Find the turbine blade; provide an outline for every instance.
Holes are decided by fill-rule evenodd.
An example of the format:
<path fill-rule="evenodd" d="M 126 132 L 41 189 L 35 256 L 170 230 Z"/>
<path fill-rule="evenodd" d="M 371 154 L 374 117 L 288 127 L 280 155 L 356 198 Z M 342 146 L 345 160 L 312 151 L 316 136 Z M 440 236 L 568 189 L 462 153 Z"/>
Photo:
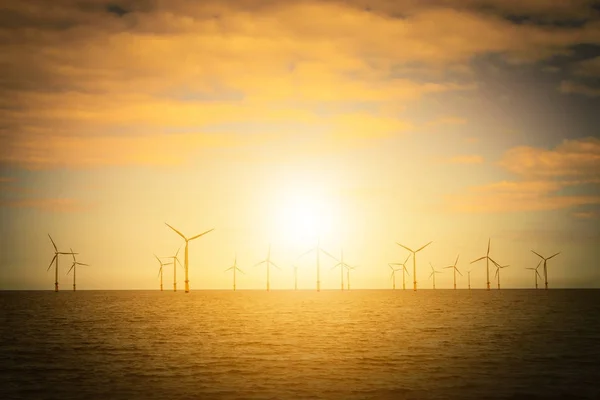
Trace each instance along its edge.
<path fill-rule="evenodd" d="M 471 264 L 478 261 L 485 259 L 487 256 L 482 256 L 484 257 L 481 257 L 475 260 L 470 262 Z"/>
<path fill-rule="evenodd" d="M 299 256 L 297 257 L 300 258 L 310 253 L 315 250 L 315 248 L 311 248 L 311 249 L 307 251 Z"/>
<path fill-rule="evenodd" d="M 545 258 L 538 253 L 532 250 L 531 250 L 534 254 L 538 255 L 538 256 L 543 259 Z"/>
<path fill-rule="evenodd" d="M 187 239 L 183 234 L 167 223 L 166 222 L 164 223 L 179 235 L 185 240 L 187 240 Z"/>
<path fill-rule="evenodd" d="M 245 274 L 245 272 L 239 268 L 236 267 L 237 270 L 242 273 Z"/>
<path fill-rule="evenodd" d="M 454 268 L 454 266 L 449 266 L 445 267 L 442 267 L 445 269 L 450 268 Z"/>
<path fill-rule="evenodd" d="M 212 232 L 215 228 L 213 228 L 211 229 L 206 231 L 198 235 L 194 236 L 189 239 L 190 241 L 200 237 L 208 233 Z"/>
<path fill-rule="evenodd" d="M 69 274 L 71 270 L 75 267 L 76 264 L 74 262 L 69 270 L 68 269 L 67 276 Z"/>
<path fill-rule="evenodd" d="M 548 260 L 554 257 L 559 254 L 561 253 L 559 252 L 547 258 L 546 260 Z"/>
<path fill-rule="evenodd" d="M 497 268 L 495 272 L 494 278 L 496 278 L 498 274 L 499 268 Z"/>
<path fill-rule="evenodd" d="M 230 267 L 226 269 L 223 271 L 225 272 L 233 269 L 235 267 Z"/>
<path fill-rule="evenodd" d="M 500 266 L 497 262 L 490 257 L 486 257 L 489 258 L 490 261 L 492 261 L 493 265 L 494 263 L 497 268 L 501 267 Z"/>
<path fill-rule="evenodd" d="M 281 270 L 281 268 L 271 261 L 270 260 L 270 264 L 274 266 L 279 270 Z"/>
<path fill-rule="evenodd" d="M 157 277 L 159 277 L 162 271 L 162 265 L 159 269 L 158 274 L 157 272 Z"/>
<path fill-rule="evenodd" d="M 53 245 L 53 248 L 54 246 L 56 252 L 58 252 L 57 247 L 55 244 L 55 243 L 51 237 L 49 233 L 48 235 Z"/>
<path fill-rule="evenodd" d="M 413 250 L 397 242 L 396 243 L 396 244 L 404 248 L 412 253 L 414 253 Z"/>
<path fill-rule="evenodd" d="M 77 265 L 89 266 L 89 265 L 84 263 L 76 262 Z"/>
<path fill-rule="evenodd" d="M 459 259 L 459 256 L 461 255 L 457 255 L 457 257 L 455 261 L 454 266 L 456 266 Z"/>
<path fill-rule="evenodd" d="M 181 250 L 181 246 L 180 246 L 177 251 L 175 255 L 175 257 L 177 257 L 180 250 Z"/>
<path fill-rule="evenodd" d="M 491 238 L 489 238 L 488 241 L 487 253 L 485 254 L 489 256 L 490 248 Z"/>
<path fill-rule="evenodd" d="M 432 243 L 432 241 L 430 241 L 430 242 L 423 246 L 417 250 L 416 249 L 415 253 L 420 251 L 424 249 L 426 247 Z"/>
<path fill-rule="evenodd" d="M 47 269 L 47 271 L 49 270 L 54 262 L 58 255 L 56 253 L 53 258 L 52 259 L 52 260 Z"/>
<path fill-rule="evenodd" d="M 336 257 L 332 255 L 323 249 L 320 248 L 320 252 L 321 251 L 325 254 L 337 261 L 339 261 Z"/>
<path fill-rule="evenodd" d="M 409 254 L 406 259 L 404 263 L 401 265 L 405 265 L 408 261 L 409 259 L 412 255 L 413 254 Z"/>
<path fill-rule="evenodd" d="M 536 270 L 536 273 L 541 280 L 542 278 L 542 277 L 539 272 L 539 271 Z"/>
<path fill-rule="evenodd" d="M 458 272 L 460 276 L 464 276 L 463 275 L 458 269 L 458 268 L 455 267 L 456 271 Z"/>
<path fill-rule="evenodd" d="M 75 261 L 76 263 L 75 254 L 73 252 L 72 248 L 70 248 L 72 255 L 74 263 Z"/>
<path fill-rule="evenodd" d="M 262 260 L 264 261 L 261 261 L 255 264 L 253 267 L 255 267 L 267 262 L 267 260 Z"/>
<path fill-rule="evenodd" d="M 434 274 L 434 272 L 433 270 L 429 276 L 429 279 L 431 279 L 431 278 Z"/>
<path fill-rule="evenodd" d="M 407 266 L 403 266 L 404 269 L 406 273 L 410 276 L 410 274 L 407 268 L 405 267 Z"/>
<path fill-rule="evenodd" d="M 162 264 L 162 262 L 159 257 L 155 254 L 154 255 L 160 264 Z"/>

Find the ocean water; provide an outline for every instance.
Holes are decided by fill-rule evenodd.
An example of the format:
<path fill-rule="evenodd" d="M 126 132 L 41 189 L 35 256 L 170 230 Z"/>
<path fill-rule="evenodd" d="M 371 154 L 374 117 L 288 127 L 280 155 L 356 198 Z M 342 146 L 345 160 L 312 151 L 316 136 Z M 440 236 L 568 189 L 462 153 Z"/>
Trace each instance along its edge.
<path fill-rule="evenodd" d="M 396 290 L 356 290 L 348 292 L 280 291 L 197 291 L 190 294 L 152 291 L 0 292 L 0 399 L 380 399 L 600 399 L 600 290 L 457 290 L 422 290 L 417 292 Z"/>

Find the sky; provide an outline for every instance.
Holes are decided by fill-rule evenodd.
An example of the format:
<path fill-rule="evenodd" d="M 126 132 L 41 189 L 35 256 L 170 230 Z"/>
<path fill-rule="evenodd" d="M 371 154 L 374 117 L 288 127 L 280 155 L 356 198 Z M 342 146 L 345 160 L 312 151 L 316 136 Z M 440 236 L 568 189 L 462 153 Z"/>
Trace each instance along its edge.
<path fill-rule="evenodd" d="M 301 255 L 319 243 L 325 250 L 355 267 L 351 274 L 351 288 L 391 288 L 389 262 L 403 262 L 409 254 L 397 242 L 414 249 L 434 241 L 416 256 L 418 288 L 431 288 L 430 265 L 443 272 L 436 276 L 436 288 L 452 288 L 451 264 L 460 253 L 458 287 L 464 289 L 469 269 L 473 288 L 485 288 L 486 262 L 469 263 L 484 254 L 491 239 L 491 257 L 501 264 L 503 288 L 532 288 L 538 259 L 531 249 L 545 256 L 561 252 L 548 263 L 549 287 L 600 287 L 600 5 L 589 0 L 399 0 L 257 1 L 125 0 L 121 1 L 25 0 L 0 4 L 0 289 L 54 289 L 54 273 L 46 270 L 54 254 L 49 233 L 61 251 L 74 250 L 85 265 L 77 269 L 77 289 L 159 289 L 157 256 L 172 256 L 184 242 L 165 222 L 191 237 L 214 227 L 213 231 L 189 243 L 191 289 L 230 289 L 233 276 L 224 270 L 236 261 L 245 274 L 238 274 L 238 289 L 264 289 L 266 270 L 255 264 L 266 258 L 270 244 L 272 261 L 282 270 L 271 270 L 271 289 L 292 289 L 294 264 L 298 267 L 299 288 L 315 289 L 315 254 Z M 335 260 L 321 256 L 322 288 L 338 289 L 341 283 Z M 60 290 L 71 289 L 70 256 L 59 257 Z M 173 287 L 173 267 L 164 267 L 164 288 Z M 178 268 L 178 288 L 183 288 L 183 268 Z"/>

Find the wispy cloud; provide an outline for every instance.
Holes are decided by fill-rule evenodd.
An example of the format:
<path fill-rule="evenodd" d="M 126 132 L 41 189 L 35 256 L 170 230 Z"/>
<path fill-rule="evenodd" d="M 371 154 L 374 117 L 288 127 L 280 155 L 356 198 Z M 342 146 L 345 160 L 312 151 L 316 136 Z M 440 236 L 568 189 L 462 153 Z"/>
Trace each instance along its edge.
<path fill-rule="evenodd" d="M 579 83 L 571 81 L 562 81 L 558 89 L 563 93 L 568 94 L 580 94 L 589 97 L 596 97 L 600 96 L 600 88 L 590 86 L 584 83 Z"/>
<path fill-rule="evenodd" d="M 452 157 L 447 160 L 449 163 L 456 164 L 479 164 L 483 163 L 484 160 L 482 156 L 478 155 L 464 155 L 462 156 L 456 156 Z"/>

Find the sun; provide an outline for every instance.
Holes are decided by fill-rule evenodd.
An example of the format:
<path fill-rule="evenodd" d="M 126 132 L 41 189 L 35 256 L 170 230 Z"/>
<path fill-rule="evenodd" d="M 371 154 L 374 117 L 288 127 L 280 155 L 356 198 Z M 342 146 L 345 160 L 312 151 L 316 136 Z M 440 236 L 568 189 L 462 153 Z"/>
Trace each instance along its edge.
<path fill-rule="evenodd" d="M 277 227 L 277 231 L 280 236 L 279 239 L 289 245 L 306 245 L 311 244 L 320 237 L 327 234 L 331 231 L 333 217 L 331 204 L 328 200 L 326 195 L 314 189 L 300 188 L 285 191 L 279 203 L 276 217 Z"/>

